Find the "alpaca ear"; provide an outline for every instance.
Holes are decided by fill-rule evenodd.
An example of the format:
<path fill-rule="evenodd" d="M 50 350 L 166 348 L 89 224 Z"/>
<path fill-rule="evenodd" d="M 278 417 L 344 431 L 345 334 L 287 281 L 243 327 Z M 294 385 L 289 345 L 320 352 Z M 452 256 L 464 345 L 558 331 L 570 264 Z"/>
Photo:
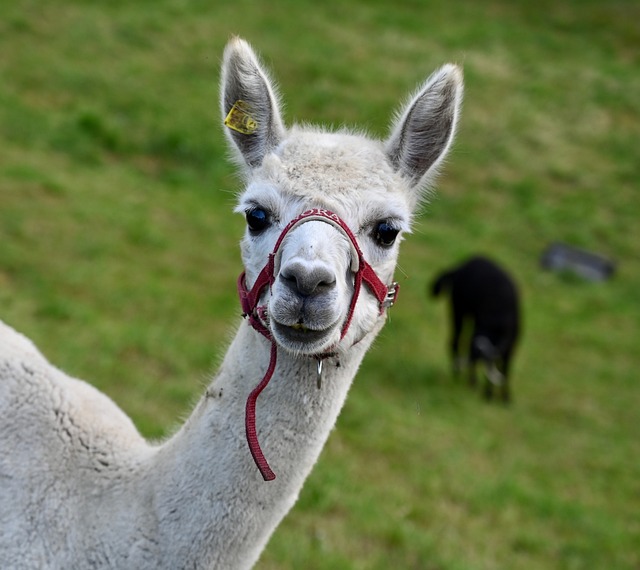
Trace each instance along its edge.
<path fill-rule="evenodd" d="M 392 165 L 409 181 L 413 188 L 423 189 L 437 170 L 437 166 L 444 158 L 453 140 L 455 132 L 462 99 L 463 87 L 462 71 L 457 65 L 448 64 L 433 73 L 398 114 L 390 135 L 385 144 L 386 153 Z"/>
<path fill-rule="evenodd" d="M 242 160 L 250 167 L 259 167 L 266 154 L 275 148 L 283 137 L 285 132 L 279 109 L 276 92 L 253 50 L 248 43 L 234 36 L 226 46 L 223 58 L 221 86 L 221 111 L 225 127 L 225 133 Z"/>

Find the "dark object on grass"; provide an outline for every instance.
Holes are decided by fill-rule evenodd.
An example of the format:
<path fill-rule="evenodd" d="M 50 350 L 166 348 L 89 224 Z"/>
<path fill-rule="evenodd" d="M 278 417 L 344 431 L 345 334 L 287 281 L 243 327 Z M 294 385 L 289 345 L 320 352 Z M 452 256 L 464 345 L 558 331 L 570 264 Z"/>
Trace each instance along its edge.
<path fill-rule="evenodd" d="M 614 262 L 600 255 L 589 252 L 575 247 L 560 243 L 553 243 L 544 251 L 541 257 L 541 264 L 543 268 L 558 271 L 569 271 L 581 277 L 590 281 L 602 281 L 611 277 L 615 270 L 615 266 Z"/>
<path fill-rule="evenodd" d="M 484 363 L 486 378 L 484 394 L 487 399 L 492 399 L 494 386 L 499 390 L 502 400 L 507 403 L 510 399 L 509 367 L 520 329 L 520 313 L 517 287 L 509 275 L 492 261 L 484 257 L 476 256 L 459 265 L 438 275 L 432 284 L 431 293 L 435 297 L 446 291 L 450 294 L 451 306 L 452 334 L 450 344 L 454 375 L 458 375 L 463 367 L 468 367 L 470 385 L 477 384 L 476 367 L 479 361 Z"/>

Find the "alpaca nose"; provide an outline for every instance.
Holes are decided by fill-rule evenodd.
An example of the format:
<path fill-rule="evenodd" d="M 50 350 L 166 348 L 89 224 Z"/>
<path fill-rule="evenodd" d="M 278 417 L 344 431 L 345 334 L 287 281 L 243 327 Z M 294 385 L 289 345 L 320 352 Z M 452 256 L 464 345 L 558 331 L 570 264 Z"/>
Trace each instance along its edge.
<path fill-rule="evenodd" d="M 319 262 L 312 263 L 297 261 L 292 261 L 282 268 L 279 275 L 279 279 L 291 290 L 303 296 L 313 296 L 328 292 L 336 286 L 336 277 L 333 271 L 327 266 Z"/>

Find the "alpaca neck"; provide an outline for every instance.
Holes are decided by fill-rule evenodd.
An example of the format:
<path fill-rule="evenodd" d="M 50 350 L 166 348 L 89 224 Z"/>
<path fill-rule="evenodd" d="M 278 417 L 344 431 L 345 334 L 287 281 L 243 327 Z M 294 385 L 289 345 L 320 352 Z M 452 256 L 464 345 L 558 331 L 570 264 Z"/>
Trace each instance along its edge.
<path fill-rule="evenodd" d="M 255 562 L 274 529 L 296 501 L 298 494 L 320 453 L 343 405 L 353 378 L 375 334 L 371 333 L 341 357 L 328 359 L 324 365 L 322 388 L 317 388 L 317 360 L 307 357 L 296 357 L 279 349 L 274 376 L 257 401 L 256 425 L 262 449 L 277 477 L 274 481 L 264 482 L 249 452 L 245 434 L 245 404 L 249 394 L 264 375 L 269 362 L 271 344 L 243 322 L 229 349 L 219 372 L 187 421 L 177 434 L 158 450 L 149 474 L 157 479 L 156 502 L 161 536 L 171 543 L 182 542 L 166 550 L 177 561 L 207 562 L 217 568 L 249 568 Z"/>

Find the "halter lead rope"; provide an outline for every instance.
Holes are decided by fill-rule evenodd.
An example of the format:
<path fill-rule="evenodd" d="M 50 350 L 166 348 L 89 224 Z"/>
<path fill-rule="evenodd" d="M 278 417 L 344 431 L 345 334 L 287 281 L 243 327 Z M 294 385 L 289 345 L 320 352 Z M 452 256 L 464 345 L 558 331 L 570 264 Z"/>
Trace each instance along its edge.
<path fill-rule="evenodd" d="M 400 285 L 394 282 L 389 287 L 383 283 L 363 256 L 354 234 L 343 220 L 334 213 L 325 209 L 315 208 L 306 211 L 288 223 L 281 233 L 267 262 L 250 290 L 246 286 L 244 271 L 240 274 L 237 284 L 243 316 L 247 318 L 251 326 L 271 342 L 270 361 L 264 377 L 248 396 L 245 409 L 245 428 L 248 445 L 253 458 L 264 480 L 269 482 L 277 477 L 270 467 L 262 451 L 258 440 L 256 426 L 256 407 L 257 399 L 271 379 L 275 370 L 277 358 L 277 345 L 266 324 L 266 306 L 259 307 L 258 302 L 265 288 L 273 285 L 280 260 L 279 251 L 286 235 L 295 227 L 310 221 L 320 221 L 331 224 L 348 237 L 351 248 L 351 269 L 354 274 L 354 288 L 350 305 L 341 333 L 340 341 L 344 338 L 352 320 L 363 281 L 378 301 L 381 314 L 395 303 Z M 317 387 L 321 388 L 323 360 L 328 355 L 317 355 Z"/>

